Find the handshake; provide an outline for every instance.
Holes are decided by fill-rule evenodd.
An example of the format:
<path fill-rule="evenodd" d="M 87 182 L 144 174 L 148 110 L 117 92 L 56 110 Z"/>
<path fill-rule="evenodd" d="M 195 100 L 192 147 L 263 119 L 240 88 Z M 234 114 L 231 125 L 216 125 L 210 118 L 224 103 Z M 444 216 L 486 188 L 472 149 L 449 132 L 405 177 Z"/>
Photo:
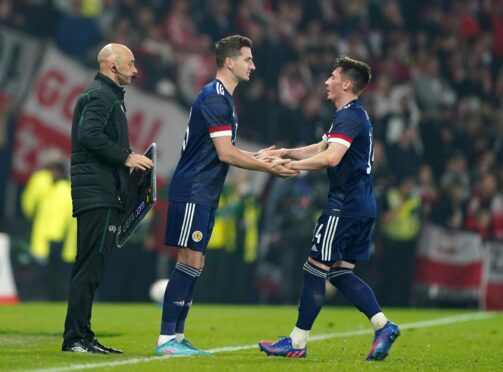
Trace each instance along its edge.
<path fill-rule="evenodd" d="M 276 149 L 274 145 L 251 154 L 251 156 L 258 160 L 265 162 L 267 164 L 268 170 L 271 173 L 284 178 L 288 178 L 296 176 L 299 174 L 299 170 L 297 170 L 293 167 L 295 162 L 288 158 L 284 158 L 287 154 L 287 149 Z"/>

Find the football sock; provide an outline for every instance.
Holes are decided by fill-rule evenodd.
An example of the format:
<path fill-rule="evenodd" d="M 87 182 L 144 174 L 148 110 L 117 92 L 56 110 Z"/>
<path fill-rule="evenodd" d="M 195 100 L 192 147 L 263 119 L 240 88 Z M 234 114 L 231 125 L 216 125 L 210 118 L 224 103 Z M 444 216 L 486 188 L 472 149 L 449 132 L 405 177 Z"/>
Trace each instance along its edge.
<path fill-rule="evenodd" d="M 322 307 L 324 302 L 325 290 L 325 283 L 328 271 L 314 265 L 307 261 L 304 265 L 304 282 L 300 297 L 298 315 L 296 326 L 296 328 L 306 331 L 310 331 L 314 322 Z M 302 348 L 302 343 L 305 348 L 305 342 L 307 342 L 307 335 L 303 341 L 301 337 L 297 338 L 298 333 L 292 332 L 292 343 L 295 348 Z"/>
<path fill-rule="evenodd" d="M 177 340 L 180 342 L 184 340 L 185 338 L 184 333 L 176 333 L 175 335 Z"/>
<path fill-rule="evenodd" d="M 384 326 L 384 324 L 381 325 L 384 316 L 373 291 L 366 283 L 353 273 L 352 269 L 341 267 L 336 267 L 331 269 L 328 275 L 328 278 L 331 284 L 335 286 L 346 298 L 349 301 L 362 312 L 363 312 L 372 323 L 374 328 L 379 325 Z M 373 323 L 371 319 L 379 313 L 383 315 L 377 317 Z"/>
<path fill-rule="evenodd" d="M 203 270 L 199 269 L 197 275 L 192 282 L 188 290 L 186 300 L 185 298 L 185 303 L 178 317 L 175 328 L 175 332 L 177 335 L 177 339 L 180 341 L 184 339 L 183 332 L 184 334 L 184 329 L 185 321 L 190 310 L 193 300 L 193 293 L 195 285 L 199 276 L 200 276 Z"/>
<path fill-rule="evenodd" d="M 388 320 L 384 313 L 380 312 L 371 317 L 370 321 L 373 327 L 376 331 L 384 327 L 386 324 Z"/>
<path fill-rule="evenodd" d="M 169 341 L 176 337 L 173 335 L 160 335 L 158 339 L 157 344 L 159 346 Z"/>
<path fill-rule="evenodd" d="M 164 298 L 163 307 L 161 327 L 160 334 L 174 336 L 177 320 L 184 307 L 188 292 L 192 283 L 198 275 L 199 270 L 193 267 L 181 263 L 177 263 L 169 279 Z"/>
<path fill-rule="evenodd" d="M 296 328 L 295 326 L 290 335 L 290 337 L 292 340 L 292 346 L 297 349 L 301 349 L 306 347 L 310 331 L 308 330 L 304 330 L 297 327 Z"/>

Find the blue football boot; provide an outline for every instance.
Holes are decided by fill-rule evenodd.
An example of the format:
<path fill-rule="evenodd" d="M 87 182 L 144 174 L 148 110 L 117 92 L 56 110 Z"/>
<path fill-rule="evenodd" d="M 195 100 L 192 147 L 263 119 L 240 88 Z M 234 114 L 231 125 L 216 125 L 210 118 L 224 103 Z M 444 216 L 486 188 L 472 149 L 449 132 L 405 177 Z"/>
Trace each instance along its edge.
<path fill-rule="evenodd" d="M 369 353 L 366 358 L 367 361 L 374 360 L 383 360 L 388 356 L 388 352 L 395 340 L 399 337 L 400 333 L 399 327 L 395 324 L 389 321 L 388 320 L 384 327 L 376 331 L 372 346 Z"/>
<path fill-rule="evenodd" d="M 190 349 L 194 350 L 198 352 L 198 355 L 212 355 L 212 353 L 208 351 L 202 350 L 192 345 L 187 339 L 182 339 L 184 340 L 180 341 L 180 344 Z"/>
<path fill-rule="evenodd" d="M 181 343 L 175 338 L 174 338 L 162 344 L 155 347 L 155 354 L 158 355 L 182 356 L 191 356 L 200 355 L 200 353 L 193 349 L 189 348 Z"/>
<path fill-rule="evenodd" d="M 292 341 L 290 337 L 285 337 L 276 342 L 268 341 L 263 341 L 259 342 L 259 346 L 260 350 L 265 352 L 267 355 L 278 356 L 293 358 L 305 358 L 307 355 L 307 348 L 297 349 L 293 348 Z"/>

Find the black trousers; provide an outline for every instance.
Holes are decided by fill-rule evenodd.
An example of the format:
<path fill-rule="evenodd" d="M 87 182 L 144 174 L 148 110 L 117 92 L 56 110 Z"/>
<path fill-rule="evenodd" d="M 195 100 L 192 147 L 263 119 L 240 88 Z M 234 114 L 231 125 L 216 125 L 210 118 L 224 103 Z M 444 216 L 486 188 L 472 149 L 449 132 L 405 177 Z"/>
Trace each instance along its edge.
<path fill-rule="evenodd" d="M 91 320 L 92 306 L 96 290 L 101 281 L 112 250 L 116 245 L 115 238 L 119 215 L 118 209 L 101 208 L 87 211 L 77 215 L 77 257 L 72 269 L 64 334 L 64 343 L 69 343 L 83 339 L 90 341 L 94 339 L 94 334 L 91 328 Z"/>

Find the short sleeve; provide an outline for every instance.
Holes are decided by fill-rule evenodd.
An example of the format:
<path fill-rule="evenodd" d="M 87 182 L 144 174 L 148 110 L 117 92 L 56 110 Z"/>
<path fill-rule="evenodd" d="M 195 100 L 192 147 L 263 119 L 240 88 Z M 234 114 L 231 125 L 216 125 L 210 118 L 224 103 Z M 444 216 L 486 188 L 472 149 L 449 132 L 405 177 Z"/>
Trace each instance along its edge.
<path fill-rule="evenodd" d="M 216 96 L 216 95 L 207 98 L 201 105 L 201 113 L 207 125 L 209 133 L 211 138 L 226 136 L 232 136 L 232 110 L 223 96 Z"/>
<path fill-rule="evenodd" d="M 330 129 L 323 138 L 325 142 L 330 143 L 338 143 L 348 148 L 350 147 L 352 142 L 359 134 L 362 128 L 359 122 L 350 116 L 348 115 L 334 115 L 334 121 Z"/>

